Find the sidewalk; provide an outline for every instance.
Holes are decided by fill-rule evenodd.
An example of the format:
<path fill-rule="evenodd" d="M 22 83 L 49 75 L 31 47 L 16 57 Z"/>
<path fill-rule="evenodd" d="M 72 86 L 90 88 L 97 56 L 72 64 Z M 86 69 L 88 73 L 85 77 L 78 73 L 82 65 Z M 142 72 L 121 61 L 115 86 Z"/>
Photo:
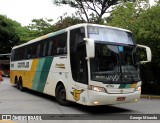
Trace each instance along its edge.
<path fill-rule="evenodd" d="M 155 99 L 160 99 L 160 95 L 146 95 L 142 94 L 141 97 L 142 98 Z"/>

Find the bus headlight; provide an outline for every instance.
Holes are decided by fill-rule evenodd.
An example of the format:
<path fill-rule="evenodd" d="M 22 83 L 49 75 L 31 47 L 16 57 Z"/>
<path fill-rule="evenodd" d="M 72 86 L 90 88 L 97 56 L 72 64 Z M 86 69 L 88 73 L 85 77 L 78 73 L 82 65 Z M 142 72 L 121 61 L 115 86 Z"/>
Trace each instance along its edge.
<path fill-rule="evenodd" d="M 141 86 L 137 86 L 135 89 L 135 91 L 141 91 Z"/>
<path fill-rule="evenodd" d="M 89 89 L 92 90 L 99 92 L 106 92 L 105 89 L 106 88 L 96 86 L 90 85 Z"/>

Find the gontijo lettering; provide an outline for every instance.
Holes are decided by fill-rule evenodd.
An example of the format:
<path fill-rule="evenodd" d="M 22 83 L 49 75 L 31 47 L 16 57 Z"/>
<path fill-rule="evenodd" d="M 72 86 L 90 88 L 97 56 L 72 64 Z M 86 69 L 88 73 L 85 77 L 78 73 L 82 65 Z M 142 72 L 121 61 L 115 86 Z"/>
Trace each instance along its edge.
<path fill-rule="evenodd" d="M 17 65 L 18 68 L 29 68 L 29 62 L 19 62 Z"/>

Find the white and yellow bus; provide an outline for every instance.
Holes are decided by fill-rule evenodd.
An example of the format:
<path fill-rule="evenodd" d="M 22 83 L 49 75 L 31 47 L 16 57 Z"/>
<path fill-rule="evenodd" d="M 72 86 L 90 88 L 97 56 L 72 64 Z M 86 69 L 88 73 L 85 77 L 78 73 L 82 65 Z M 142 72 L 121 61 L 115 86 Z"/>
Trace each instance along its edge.
<path fill-rule="evenodd" d="M 129 31 L 124 29 L 113 27 L 94 24 L 86 24 L 78 24 L 59 31 L 48 34 L 30 41 L 21 45 L 13 47 L 11 55 L 10 72 L 10 77 L 11 83 L 17 85 L 17 88 L 23 91 L 24 88 L 32 89 L 33 90 L 50 95 L 55 96 L 59 104 L 63 105 L 67 105 L 70 101 L 78 103 L 84 105 L 102 105 L 124 103 L 135 102 L 140 99 L 142 81 L 141 83 L 139 68 L 139 63 L 151 62 L 151 52 L 150 48 L 142 45 L 137 45 L 133 38 L 132 33 Z M 137 47 L 141 47 L 146 49 L 147 61 L 139 61 L 137 54 Z"/>

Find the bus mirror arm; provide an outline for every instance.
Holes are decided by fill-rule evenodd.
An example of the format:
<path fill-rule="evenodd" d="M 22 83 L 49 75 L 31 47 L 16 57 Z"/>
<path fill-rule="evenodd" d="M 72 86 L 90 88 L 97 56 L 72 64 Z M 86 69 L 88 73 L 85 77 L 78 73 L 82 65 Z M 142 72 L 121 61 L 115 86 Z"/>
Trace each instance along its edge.
<path fill-rule="evenodd" d="M 86 52 L 87 56 L 86 59 L 93 58 L 95 57 L 95 43 L 93 39 L 88 38 L 84 38 L 84 40 L 86 43 Z"/>
<path fill-rule="evenodd" d="M 144 64 L 148 62 L 151 62 L 152 56 L 151 49 L 148 47 L 143 45 L 137 44 L 137 48 L 138 47 L 146 49 L 147 59 L 146 61 L 140 61 L 140 64 Z"/>

